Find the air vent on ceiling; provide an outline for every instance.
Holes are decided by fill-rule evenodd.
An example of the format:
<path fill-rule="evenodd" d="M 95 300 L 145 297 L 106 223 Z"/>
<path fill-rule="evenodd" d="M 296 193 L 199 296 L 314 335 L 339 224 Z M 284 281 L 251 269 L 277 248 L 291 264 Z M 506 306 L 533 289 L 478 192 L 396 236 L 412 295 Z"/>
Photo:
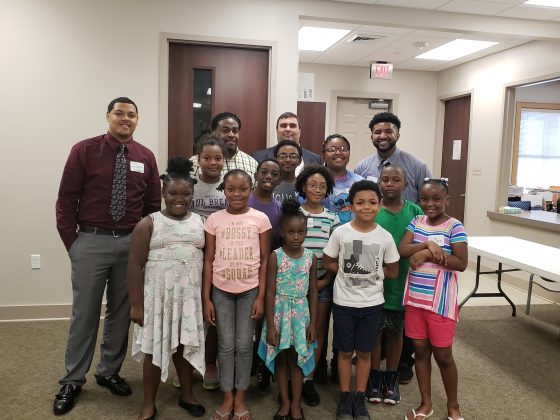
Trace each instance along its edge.
<path fill-rule="evenodd" d="M 350 43 L 358 43 L 371 42 L 380 39 L 385 38 L 385 36 L 383 35 L 368 34 L 362 33 L 353 33 L 348 37 L 347 42 Z"/>

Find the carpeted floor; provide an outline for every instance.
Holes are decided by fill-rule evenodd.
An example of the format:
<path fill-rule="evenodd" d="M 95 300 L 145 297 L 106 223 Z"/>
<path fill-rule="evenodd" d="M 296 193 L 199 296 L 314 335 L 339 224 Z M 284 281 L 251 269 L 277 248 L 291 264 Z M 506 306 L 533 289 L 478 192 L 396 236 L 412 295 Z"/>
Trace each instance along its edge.
<path fill-rule="evenodd" d="M 530 318 L 524 314 L 523 307 L 518 306 L 518 318 L 512 318 L 509 306 L 476 307 L 463 307 L 453 351 L 459 368 L 459 399 L 465 419 L 537 419 L 560 418 L 560 305 L 533 305 Z M 52 418 L 52 400 L 58 389 L 57 379 L 62 375 L 68 321 L 36 321 L 0 323 L 0 419 L 27 419 Z M 142 399 L 141 365 L 127 357 L 121 373 L 133 387 L 133 396 L 122 398 L 113 396 L 104 388 L 96 386 L 92 371 L 75 408 L 62 418 L 69 419 L 135 419 Z M 416 406 L 420 400 L 417 385 L 414 379 L 410 384 L 401 387 L 402 401 L 398 406 L 368 405 L 373 419 L 402 419 L 406 410 Z M 334 419 L 338 391 L 335 385 L 317 386 L 323 402 L 317 407 L 303 407 L 307 420 Z M 178 392 L 169 381 L 160 387 L 158 402 L 159 419 L 189 418 L 188 414 L 177 406 Z M 271 419 L 276 410 L 276 388 L 270 395 L 264 396 L 251 392 L 249 401 L 253 420 Z M 434 362 L 433 381 L 434 419 L 446 419 L 445 395 L 437 367 Z M 220 393 L 204 391 L 197 382 L 194 392 L 210 413 L 220 401 Z"/>

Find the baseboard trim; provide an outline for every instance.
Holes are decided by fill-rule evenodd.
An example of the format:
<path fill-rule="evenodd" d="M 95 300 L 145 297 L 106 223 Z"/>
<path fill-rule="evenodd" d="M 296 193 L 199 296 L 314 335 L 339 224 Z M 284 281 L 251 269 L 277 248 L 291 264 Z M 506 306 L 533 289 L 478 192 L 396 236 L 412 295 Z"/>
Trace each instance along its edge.
<path fill-rule="evenodd" d="M 72 304 L 66 304 L 64 305 L 26 305 L 0 306 L 0 322 L 39 320 L 70 319 L 72 310 Z M 529 274 L 522 271 L 524 278 L 507 273 L 504 273 L 502 277 L 503 282 L 521 290 L 527 290 Z M 549 292 L 539 287 L 533 287 L 533 295 L 549 300 L 555 303 L 560 303 L 560 293 Z M 493 267 L 482 263 L 480 268 L 484 271 L 497 270 L 497 264 Z M 469 261 L 468 268 L 476 273 L 476 261 Z M 103 316 L 106 304 L 102 304 L 102 316 Z M 497 276 L 489 275 L 493 278 L 497 278 Z"/>
<path fill-rule="evenodd" d="M 70 319 L 72 311 L 72 304 L 65 304 L 63 305 L 24 305 L 4 306 L 0 306 L 0 322 L 38 320 L 47 320 Z M 102 306 L 102 315 L 104 314 L 105 308 L 105 303 Z"/>

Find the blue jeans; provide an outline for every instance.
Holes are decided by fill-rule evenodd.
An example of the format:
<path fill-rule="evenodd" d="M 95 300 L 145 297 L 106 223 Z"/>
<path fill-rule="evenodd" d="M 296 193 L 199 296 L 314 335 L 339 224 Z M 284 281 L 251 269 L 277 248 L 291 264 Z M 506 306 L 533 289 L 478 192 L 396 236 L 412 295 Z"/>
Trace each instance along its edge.
<path fill-rule="evenodd" d="M 220 384 L 222 392 L 229 392 L 235 390 L 245 390 L 249 388 L 251 367 L 253 355 L 253 338 L 256 321 L 251 318 L 252 307 L 258 293 L 258 287 L 239 294 L 228 293 L 213 286 L 212 293 L 212 300 L 215 310 L 218 341 L 218 356 L 220 375 Z"/>

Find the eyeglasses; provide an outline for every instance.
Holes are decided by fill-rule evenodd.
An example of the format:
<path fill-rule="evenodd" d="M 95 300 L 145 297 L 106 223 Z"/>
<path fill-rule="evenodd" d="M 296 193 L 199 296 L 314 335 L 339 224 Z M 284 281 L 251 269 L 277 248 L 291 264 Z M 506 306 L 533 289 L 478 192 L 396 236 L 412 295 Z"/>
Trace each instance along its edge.
<path fill-rule="evenodd" d="M 342 145 L 344 146 L 342 146 L 337 147 L 331 146 L 324 148 L 324 151 L 328 153 L 334 153 L 338 151 L 339 152 L 343 153 L 348 152 L 350 151 L 350 147 Z"/>
<path fill-rule="evenodd" d="M 326 191 L 327 189 L 327 185 L 325 184 L 305 184 L 306 189 L 308 189 L 318 191 Z"/>
<path fill-rule="evenodd" d="M 277 155 L 277 159 L 280 160 L 290 160 L 299 161 L 300 157 L 298 154 L 294 153 L 289 154 L 285 153 L 280 153 Z"/>

